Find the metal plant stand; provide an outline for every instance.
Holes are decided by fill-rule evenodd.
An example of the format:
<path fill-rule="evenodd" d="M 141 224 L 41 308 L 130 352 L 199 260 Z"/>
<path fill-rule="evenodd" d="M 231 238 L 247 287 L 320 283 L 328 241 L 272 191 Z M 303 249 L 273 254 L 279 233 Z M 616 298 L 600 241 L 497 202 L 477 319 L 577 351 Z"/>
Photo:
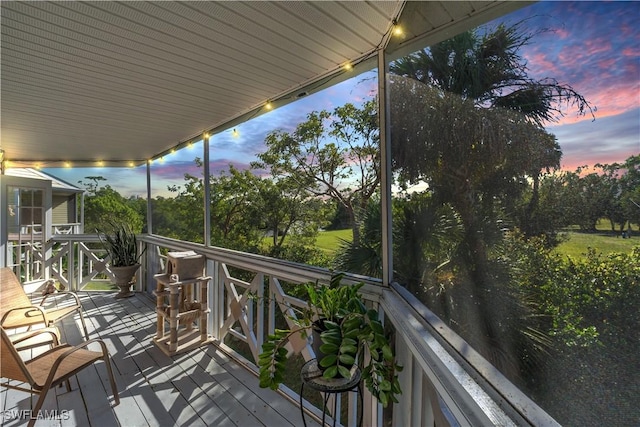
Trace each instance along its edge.
<path fill-rule="evenodd" d="M 362 392 L 360 383 L 361 377 L 361 373 L 360 369 L 356 367 L 353 371 L 351 378 L 338 378 L 328 380 L 322 377 L 322 372 L 318 366 L 317 359 L 312 359 L 304 364 L 301 371 L 300 405 L 303 422 L 305 427 L 307 427 L 303 405 L 303 390 L 306 385 L 317 391 L 323 393 L 323 407 L 322 426 L 325 427 L 325 421 L 328 401 L 331 394 L 334 394 L 333 421 L 333 426 L 336 427 L 336 419 L 337 403 L 341 393 L 348 392 L 356 392 L 358 397 L 358 411 L 357 426 L 362 426 L 362 398 Z"/>

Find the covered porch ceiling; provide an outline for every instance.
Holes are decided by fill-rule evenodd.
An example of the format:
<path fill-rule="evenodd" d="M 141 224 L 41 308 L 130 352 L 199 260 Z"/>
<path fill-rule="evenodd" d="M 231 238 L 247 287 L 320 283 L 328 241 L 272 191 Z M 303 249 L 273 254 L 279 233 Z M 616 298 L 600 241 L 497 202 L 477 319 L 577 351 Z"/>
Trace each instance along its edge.
<path fill-rule="evenodd" d="M 267 102 L 275 108 L 375 67 L 375 53 L 386 44 L 391 59 L 503 15 L 527 3 L 503 1 L 410 1 L 294 1 L 290 2 L 200 1 L 127 1 L 123 2 L 37 1 L 1 1 L 1 143 L 3 158 L 12 167 L 59 167 L 68 162 L 74 166 L 135 166 L 198 139 L 205 131 L 215 134 L 267 111 Z M 405 33 L 399 38 L 389 38 L 396 21 Z M 355 67 L 349 72 L 342 67 L 348 63 Z"/>

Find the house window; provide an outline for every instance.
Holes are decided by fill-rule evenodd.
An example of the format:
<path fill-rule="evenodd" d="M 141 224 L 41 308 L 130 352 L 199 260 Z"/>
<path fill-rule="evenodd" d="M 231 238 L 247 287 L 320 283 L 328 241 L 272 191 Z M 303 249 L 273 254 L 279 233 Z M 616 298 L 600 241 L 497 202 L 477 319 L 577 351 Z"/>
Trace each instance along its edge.
<path fill-rule="evenodd" d="M 44 243 L 46 232 L 44 226 L 45 222 L 44 191 L 42 189 L 8 186 L 7 191 L 8 198 L 6 219 L 7 223 L 8 242 L 7 249 L 7 265 L 15 265 L 22 280 L 31 280 L 42 276 L 43 272 L 42 260 L 44 259 Z"/>
<path fill-rule="evenodd" d="M 35 189 L 15 187 L 8 187 L 9 198 L 7 217 L 9 233 L 19 235 L 23 238 L 36 235 L 41 236 L 43 231 L 44 217 L 44 191 L 40 189 Z"/>

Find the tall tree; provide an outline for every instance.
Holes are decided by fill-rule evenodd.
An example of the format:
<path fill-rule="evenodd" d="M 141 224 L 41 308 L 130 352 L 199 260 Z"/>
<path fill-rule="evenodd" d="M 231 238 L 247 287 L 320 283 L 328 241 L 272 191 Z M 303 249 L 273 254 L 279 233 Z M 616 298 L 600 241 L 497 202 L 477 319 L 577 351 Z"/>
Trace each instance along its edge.
<path fill-rule="evenodd" d="M 85 230 L 90 233 L 100 230 L 106 230 L 110 229 L 110 222 L 114 218 L 129 224 L 134 232 L 138 233 L 142 231 L 144 221 L 144 217 L 138 213 L 135 204 L 135 200 L 130 200 L 125 198 L 108 184 L 101 186 L 101 183 L 107 181 L 103 176 L 87 176 L 84 181 L 79 181 L 79 184 L 84 185 L 86 189 L 86 195 L 84 203 L 84 209 L 85 213 L 84 222 Z"/>
<path fill-rule="evenodd" d="M 501 25 L 483 35 L 479 30 L 469 31 L 399 60 L 390 66 L 391 78 L 392 161 L 399 183 L 425 181 L 435 200 L 452 206 L 458 214 L 463 228 L 459 268 L 467 270 L 469 278 L 460 280 L 468 286 L 466 312 L 472 313 L 464 320 L 477 327 L 470 335 L 483 354 L 508 355 L 516 347 L 517 338 L 507 343 L 505 325 L 517 314 L 518 304 L 507 304 L 496 298 L 497 284 L 509 275 L 489 266 L 489 250 L 495 238 L 498 243 L 504 217 L 503 209 L 520 195 L 528 178 L 538 181 L 540 174 L 559 165 L 561 151 L 554 136 L 544 130 L 543 124 L 557 119 L 563 114 L 562 104 L 574 105 L 581 115 L 591 110 L 588 102 L 570 86 L 560 84 L 552 79 L 534 79 L 527 74 L 526 62 L 520 54 L 520 49 L 531 41 L 533 35 L 524 33 L 519 24 L 511 27 Z M 534 216 L 538 199 L 536 184 L 527 215 Z"/>
<path fill-rule="evenodd" d="M 359 108 L 349 103 L 334 109 L 332 113 L 326 110 L 310 112 L 306 121 L 298 125 L 293 132 L 273 131 L 266 138 L 267 151 L 258 155 L 259 161 L 253 163 L 253 167 L 267 169 L 276 177 L 286 177 L 299 187 L 318 197 L 330 198 L 343 205 L 350 217 L 354 242 L 360 242 L 360 219 L 369 201 L 378 188 L 380 180 L 379 134 L 377 122 L 376 102 L 372 100 L 366 102 Z"/>
<path fill-rule="evenodd" d="M 622 191 L 620 198 L 625 217 L 629 222 L 629 224 L 634 223 L 640 227 L 640 155 L 636 155 L 628 158 L 623 165 L 624 175 L 620 178 Z"/>
<path fill-rule="evenodd" d="M 262 236 L 260 229 L 260 216 L 256 214 L 255 207 L 258 197 L 259 183 L 260 179 L 248 171 L 239 171 L 231 165 L 228 171 L 224 171 L 218 176 L 212 176 L 209 183 L 211 191 L 210 211 L 211 219 L 211 244 L 235 249 L 255 252 L 260 244 Z M 182 231 L 181 239 L 199 242 L 203 242 L 203 229 L 204 219 L 202 211 L 204 197 L 203 178 L 185 173 L 185 182 L 183 187 L 174 186 L 169 189 L 178 193 L 175 199 L 175 207 L 181 214 L 181 219 L 186 227 Z M 195 158 L 196 165 L 202 166 L 201 159 Z"/>
<path fill-rule="evenodd" d="M 581 116 L 591 111 L 591 107 L 587 100 L 569 85 L 560 83 L 552 78 L 537 79 L 528 75 L 526 62 L 520 53 L 522 47 L 530 43 L 535 34 L 523 32 L 522 22 L 512 26 L 500 25 L 482 35 L 479 30 L 467 31 L 447 40 L 398 60 L 389 67 L 392 73 L 410 78 L 448 94 L 454 94 L 473 103 L 476 107 L 486 109 L 504 109 L 517 112 L 540 128 L 547 122 L 555 121 L 563 115 L 562 105 L 573 105 Z M 539 206 L 539 181 L 541 174 L 559 166 L 561 152 L 558 145 L 549 141 L 552 136 L 546 135 L 540 139 L 540 147 L 526 151 L 532 158 L 520 157 L 528 163 L 519 165 L 525 174 L 533 180 L 533 193 L 525 210 L 524 225 L 536 223 L 535 213 Z M 408 156 L 404 156 L 403 163 L 417 161 Z M 535 230 L 524 229 L 525 233 L 533 234 Z M 395 144 L 396 152 L 403 148 Z M 468 142 L 474 143 L 471 137 Z"/>
<path fill-rule="evenodd" d="M 275 254 L 279 252 L 290 234 L 295 234 L 297 239 L 313 239 L 317 234 L 318 230 L 325 222 L 325 209 L 321 200 L 313 197 L 304 189 L 299 188 L 291 179 L 286 177 L 276 181 L 268 178 L 262 178 L 259 182 L 259 193 L 254 208 L 264 224 L 264 228 L 271 233 L 271 246 L 270 253 Z"/>

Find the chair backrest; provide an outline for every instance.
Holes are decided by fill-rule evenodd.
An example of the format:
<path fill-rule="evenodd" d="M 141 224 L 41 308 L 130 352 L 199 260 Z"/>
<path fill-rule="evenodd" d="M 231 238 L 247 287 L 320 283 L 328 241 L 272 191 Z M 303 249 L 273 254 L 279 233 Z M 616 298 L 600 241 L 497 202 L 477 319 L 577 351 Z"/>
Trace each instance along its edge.
<path fill-rule="evenodd" d="M 0 327 L 1 334 L 0 351 L 0 377 L 24 382 L 33 385 L 35 383 L 28 370 L 25 364 L 18 353 L 7 334 L 4 328 Z"/>
<path fill-rule="evenodd" d="M 0 316 L 3 315 L 6 311 L 14 308 L 30 306 L 32 303 L 23 288 L 19 280 L 11 268 L 5 267 L 0 269 Z"/>

